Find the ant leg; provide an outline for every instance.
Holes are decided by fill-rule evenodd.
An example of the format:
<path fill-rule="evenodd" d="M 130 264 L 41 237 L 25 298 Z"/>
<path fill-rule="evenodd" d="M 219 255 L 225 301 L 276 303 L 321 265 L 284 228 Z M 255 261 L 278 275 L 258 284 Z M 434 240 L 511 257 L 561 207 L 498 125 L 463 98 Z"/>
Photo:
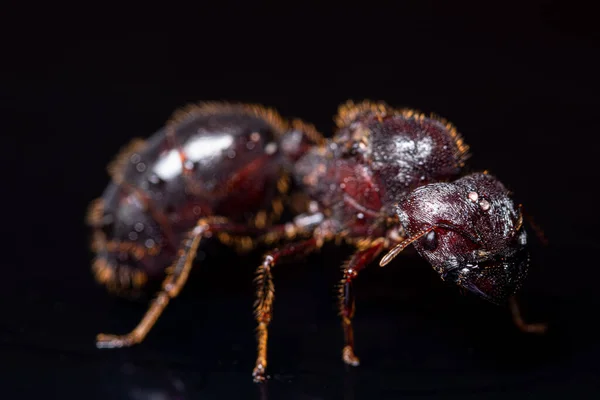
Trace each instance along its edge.
<path fill-rule="evenodd" d="M 268 334 L 267 329 L 272 317 L 272 312 L 274 296 L 274 286 L 271 270 L 281 258 L 301 254 L 305 254 L 320 247 L 321 243 L 317 238 L 312 238 L 301 242 L 291 243 L 264 256 L 264 262 L 258 267 L 256 280 L 257 288 L 257 298 L 255 304 L 255 317 L 258 324 L 258 332 L 257 336 L 258 344 L 258 353 L 255 367 L 253 371 L 254 382 L 259 382 L 263 381 L 267 364 L 267 342 Z"/>
<path fill-rule="evenodd" d="M 547 246 L 548 244 L 548 240 L 543 230 L 534 220 L 533 216 L 529 213 L 525 212 L 523 207 L 520 203 L 518 207 L 521 214 L 521 224 L 523 216 L 524 217 L 542 245 Z"/>
<path fill-rule="evenodd" d="M 521 315 L 520 308 L 517 301 L 515 296 L 512 296 L 509 300 L 509 305 L 513 320 L 516 326 L 522 331 L 528 333 L 542 334 L 546 332 L 547 328 L 547 324 L 541 323 L 525 323 Z"/>
<path fill-rule="evenodd" d="M 384 239 L 380 238 L 371 243 L 368 247 L 357 250 L 350 259 L 344 269 L 339 295 L 340 307 L 340 313 L 342 317 L 342 323 L 345 339 L 345 345 L 343 349 L 342 356 L 343 361 L 348 365 L 359 366 L 359 359 L 354 353 L 354 334 L 352 325 L 352 321 L 355 311 L 355 298 L 352 284 L 352 280 L 356 278 L 358 272 L 364 268 L 375 259 L 384 247 Z"/>
<path fill-rule="evenodd" d="M 161 290 L 151 304 L 147 312 L 134 330 L 125 335 L 98 334 L 97 339 L 97 348 L 114 348 L 127 347 L 141 342 L 150 330 L 164 310 L 171 299 L 175 298 L 182 289 L 190 273 L 195 256 L 202 239 L 210 237 L 213 233 L 221 231 L 242 232 L 249 227 L 230 224 L 224 218 L 214 218 L 200 219 L 195 228 L 190 231 L 180 247 L 176 261 L 169 268 L 169 275 L 164 279 Z"/>

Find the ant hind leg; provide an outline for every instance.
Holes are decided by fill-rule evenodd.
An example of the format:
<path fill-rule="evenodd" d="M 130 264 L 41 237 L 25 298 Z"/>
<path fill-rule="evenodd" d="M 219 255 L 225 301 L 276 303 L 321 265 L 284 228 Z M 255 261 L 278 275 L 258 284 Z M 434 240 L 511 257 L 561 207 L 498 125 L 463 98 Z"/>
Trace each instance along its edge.
<path fill-rule="evenodd" d="M 115 348 L 128 347 L 142 342 L 162 313 L 171 299 L 176 298 L 186 282 L 192 267 L 195 256 L 202 239 L 210 237 L 213 233 L 224 232 L 243 232 L 248 227 L 234 225 L 221 218 L 213 217 L 200 220 L 194 229 L 189 232 L 187 237 L 180 246 L 176 260 L 168 270 L 168 276 L 163 280 L 162 289 L 150 305 L 148 310 L 134 330 L 124 335 L 98 334 L 96 344 L 98 348 Z"/>

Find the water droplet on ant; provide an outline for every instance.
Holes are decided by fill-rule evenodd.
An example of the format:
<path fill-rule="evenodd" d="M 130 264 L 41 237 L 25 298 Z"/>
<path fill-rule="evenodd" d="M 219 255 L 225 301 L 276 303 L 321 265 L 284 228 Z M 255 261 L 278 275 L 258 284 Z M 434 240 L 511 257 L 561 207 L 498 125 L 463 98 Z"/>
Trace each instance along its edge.
<path fill-rule="evenodd" d="M 343 189 L 346 187 L 345 183 L 340 183 L 340 188 Z"/>
<path fill-rule="evenodd" d="M 355 216 L 359 219 L 363 219 L 364 218 L 364 214 L 363 213 L 359 213 Z"/>
<path fill-rule="evenodd" d="M 265 153 L 269 155 L 274 154 L 277 150 L 277 144 L 272 142 L 270 143 L 268 143 L 265 147 Z"/>
<path fill-rule="evenodd" d="M 148 178 L 150 182 L 154 184 L 158 184 L 159 183 L 159 179 L 158 176 L 153 174 L 154 175 L 152 175 Z"/>
<path fill-rule="evenodd" d="M 486 211 L 490 209 L 491 205 L 490 204 L 487 200 L 483 199 L 482 199 L 479 204 L 482 209 L 482 210 Z"/>
<path fill-rule="evenodd" d="M 136 168 L 139 173 L 140 172 L 144 172 L 146 170 L 146 166 L 145 163 L 141 163 L 141 162 L 136 165 Z"/>
<path fill-rule="evenodd" d="M 132 241 L 133 241 L 137 240 L 138 236 L 139 235 L 135 232 L 131 232 L 128 234 L 128 238 Z"/>
<path fill-rule="evenodd" d="M 141 156 L 139 154 L 135 153 L 131 155 L 130 159 L 131 163 L 137 164 L 138 163 L 141 161 Z"/>
<path fill-rule="evenodd" d="M 134 225 L 134 227 L 135 231 L 140 232 L 144 229 L 144 224 L 139 222 Z"/>
<path fill-rule="evenodd" d="M 155 246 L 155 241 L 152 239 L 148 239 L 145 241 L 145 245 L 147 248 L 151 248 Z"/>
<path fill-rule="evenodd" d="M 250 150 L 251 150 L 255 147 L 255 143 L 251 142 L 247 142 L 246 145 L 247 149 Z"/>
<path fill-rule="evenodd" d="M 237 153 L 233 150 L 229 150 L 231 151 L 228 151 L 227 156 L 231 159 L 235 158 L 236 154 Z"/>
<path fill-rule="evenodd" d="M 201 211 L 201 208 L 199 206 L 195 206 L 193 209 L 193 213 L 196 215 L 200 215 Z"/>
<path fill-rule="evenodd" d="M 469 192 L 468 195 L 469 200 L 471 200 L 473 202 L 477 202 L 478 198 L 479 197 L 477 192 Z"/>

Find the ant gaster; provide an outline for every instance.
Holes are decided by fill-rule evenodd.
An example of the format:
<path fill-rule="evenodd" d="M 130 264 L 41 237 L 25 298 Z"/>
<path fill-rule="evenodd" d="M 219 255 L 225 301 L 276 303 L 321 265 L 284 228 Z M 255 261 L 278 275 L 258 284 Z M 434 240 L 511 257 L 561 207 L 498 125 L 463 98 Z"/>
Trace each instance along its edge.
<path fill-rule="evenodd" d="M 94 248 L 98 254 L 94 266 L 97 278 L 113 288 L 144 283 L 146 275 L 166 272 L 162 289 L 137 327 L 125 336 L 98 335 L 98 347 L 121 347 L 141 342 L 168 303 L 183 287 L 202 239 L 214 236 L 242 251 L 258 243 L 270 244 L 282 240 L 289 242 L 267 254 L 257 269 L 255 314 L 258 324 L 258 354 L 253 374 L 255 382 L 264 380 L 267 363 L 267 329 L 272 317 L 274 290 L 272 271 L 276 264 L 293 255 L 306 254 L 321 248 L 326 240 L 344 240 L 357 248 L 344 267 L 339 296 L 345 343 L 341 356 L 346 364 L 357 366 L 360 359 L 355 355 L 352 320 L 356 306 L 352 280 L 384 251 L 389 251 L 379 263 L 384 266 L 411 242 L 441 276 L 497 304 L 509 300 L 515 322 L 523 331 L 544 332 L 545 325 L 523 323 L 513 296 L 525 276 L 528 261 L 521 211 L 515 208 L 502 184 L 489 174 L 472 174 L 457 180 L 468 157 L 468 147 L 452 124 L 434 115 L 427 116 L 411 109 L 394 109 L 385 103 L 360 102 L 342 104 L 336 117 L 337 130 L 332 139 L 324 140 L 310 125 L 297 120 L 287 123 L 274 111 L 255 106 L 200 105 L 183 110 L 147 142 L 124 151 L 113 168 L 113 182 L 91 209 L 89 221 L 95 228 Z M 277 223 L 289 187 L 288 174 L 310 199 L 303 212 L 287 223 Z"/>
<path fill-rule="evenodd" d="M 125 347 L 141 342 L 154 324 L 170 300 L 176 297 L 185 284 L 197 251 L 203 240 L 213 236 L 244 253 L 260 242 L 269 244 L 290 234 L 289 225 L 275 225 L 284 209 L 284 203 L 290 187 L 290 167 L 305 150 L 323 141 L 319 133 L 310 125 L 298 120 L 286 121 L 275 111 L 258 105 L 217 103 L 203 103 L 189 106 L 175 112 L 166 125 L 147 140 L 135 139 L 120 152 L 108 168 L 112 180 L 100 198 L 93 201 L 88 209 L 87 222 L 92 228 L 92 249 L 96 254 L 92 267 L 96 279 L 111 291 L 121 295 L 136 296 L 149 279 L 164 278 L 162 289 L 137 327 L 125 336 L 98 334 L 97 346 L 101 348 Z"/>

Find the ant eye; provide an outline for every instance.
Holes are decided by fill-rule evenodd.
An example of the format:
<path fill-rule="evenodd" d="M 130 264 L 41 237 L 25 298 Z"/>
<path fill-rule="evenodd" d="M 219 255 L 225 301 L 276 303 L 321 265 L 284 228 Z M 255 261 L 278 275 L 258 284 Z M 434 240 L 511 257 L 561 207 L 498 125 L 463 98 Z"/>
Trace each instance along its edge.
<path fill-rule="evenodd" d="M 438 244 L 437 237 L 435 230 L 431 230 L 423 239 L 422 241 L 423 247 L 427 250 L 432 251 L 436 249 Z"/>

